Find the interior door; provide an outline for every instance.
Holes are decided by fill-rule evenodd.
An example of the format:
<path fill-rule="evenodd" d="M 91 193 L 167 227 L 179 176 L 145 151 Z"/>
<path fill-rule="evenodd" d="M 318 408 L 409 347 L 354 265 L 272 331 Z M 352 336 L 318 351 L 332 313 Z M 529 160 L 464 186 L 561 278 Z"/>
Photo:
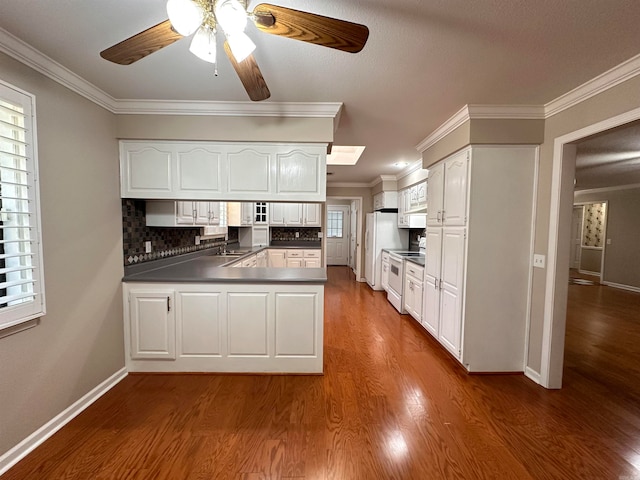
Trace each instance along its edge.
<path fill-rule="evenodd" d="M 579 269 L 580 267 L 582 232 L 584 206 L 574 206 L 572 216 L 571 239 L 570 268 Z"/>
<path fill-rule="evenodd" d="M 350 206 L 346 205 L 327 205 L 327 212 L 326 235 L 327 261 L 327 265 L 349 265 L 349 234 L 351 223 L 349 219 L 350 215 Z"/>

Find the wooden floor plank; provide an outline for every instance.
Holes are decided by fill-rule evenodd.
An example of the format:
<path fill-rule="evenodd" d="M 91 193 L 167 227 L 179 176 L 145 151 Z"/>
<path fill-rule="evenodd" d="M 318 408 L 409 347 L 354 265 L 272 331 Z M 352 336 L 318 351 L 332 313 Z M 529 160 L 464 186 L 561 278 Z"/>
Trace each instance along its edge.
<path fill-rule="evenodd" d="M 599 285 L 570 284 L 564 386 L 560 391 L 546 391 L 521 375 L 470 375 L 410 317 L 397 314 L 384 295 L 354 280 L 349 268 L 329 267 L 325 298 L 325 376 L 130 375 L 9 471 L 1 480 L 223 479 L 342 479 L 505 479 L 522 480 L 555 479 L 640 479 L 640 295 Z"/>

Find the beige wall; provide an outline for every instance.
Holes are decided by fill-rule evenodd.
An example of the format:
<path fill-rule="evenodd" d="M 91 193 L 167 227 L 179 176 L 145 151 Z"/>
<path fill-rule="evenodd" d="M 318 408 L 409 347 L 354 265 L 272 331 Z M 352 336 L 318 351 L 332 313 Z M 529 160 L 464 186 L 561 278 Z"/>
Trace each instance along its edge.
<path fill-rule="evenodd" d="M 0 53 L 0 78 L 36 96 L 37 124 L 41 194 L 43 249 L 47 313 L 36 327 L 0 339 L 0 456 L 124 366 L 121 280 L 122 274 L 122 227 L 117 144 L 115 137 L 115 116 L 9 57 Z"/>
<path fill-rule="evenodd" d="M 410 174 L 405 176 L 401 178 L 397 181 L 397 185 L 398 191 L 406 188 L 421 182 L 427 179 L 428 175 L 428 170 L 423 168 L 415 171 Z"/>
<path fill-rule="evenodd" d="M 576 193 L 575 198 L 576 203 L 588 202 L 593 203 L 607 201 L 607 215 L 606 234 L 611 243 L 606 246 L 604 273 L 603 281 L 640 288 L 640 244 L 638 240 L 640 236 L 640 224 L 638 217 L 640 210 L 640 188 L 633 189 L 602 191 L 598 192 Z"/>
<path fill-rule="evenodd" d="M 271 117 L 249 117 L 174 115 L 118 115 L 116 137 L 123 139 L 198 140 L 222 141 L 291 142 L 308 142 L 329 143 L 333 142 L 333 118 L 302 118 L 280 117 L 275 120 Z"/>
<path fill-rule="evenodd" d="M 549 238 L 550 206 L 554 140 L 559 137 L 631 110 L 640 107 L 640 77 L 635 77 L 557 114 L 547 119 L 545 123 L 545 140 L 540 149 L 540 167 L 539 174 L 535 245 L 535 253 L 547 254 Z M 534 269 L 528 366 L 535 372 L 540 372 L 541 363 L 546 281 L 547 270 Z M 569 251 L 569 244 L 558 246 L 564 250 L 568 259 Z"/>

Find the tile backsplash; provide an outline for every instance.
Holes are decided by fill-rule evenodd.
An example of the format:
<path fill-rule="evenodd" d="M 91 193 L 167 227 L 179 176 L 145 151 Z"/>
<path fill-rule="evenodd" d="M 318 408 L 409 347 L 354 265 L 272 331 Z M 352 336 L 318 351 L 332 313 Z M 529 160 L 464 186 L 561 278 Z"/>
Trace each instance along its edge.
<path fill-rule="evenodd" d="M 319 241 L 318 233 L 321 232 L 321 228 L 304 228 L 272 227 L 270 228 L 271 234 L 271 241 L 313 241 L 315 242 Z M 296 231 L 300 235 L 296 238 Z"/>
<path fill-rule="evenodd" d="M 205 249 L 238 241 L 238 229 L 233 227 L 229 228 L 228 242 L 223 239 L 202 240 L 200 245 L 195 246 L 195 237 L 201 234 L 201 228 L 188 228 L 146 227 L 145 210 L 145 200 L 122 199 L 123 235 L 123 260 L 125 266 L 141 263 Z M 151 241 L 152 250 L 150 254 L 145 253 L 145 241 Z"/>

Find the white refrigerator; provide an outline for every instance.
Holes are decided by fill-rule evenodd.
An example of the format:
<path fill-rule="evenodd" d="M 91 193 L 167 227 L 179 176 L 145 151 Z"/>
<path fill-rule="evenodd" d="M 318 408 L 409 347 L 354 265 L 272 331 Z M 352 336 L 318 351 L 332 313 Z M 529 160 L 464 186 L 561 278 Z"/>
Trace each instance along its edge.
<path fill-rule="evenodd" d="M 408 249 L 408 230 L 404 229 L 399 229 L 397 225 L 397 213 L 377 212 L 366 214 L 365 247 L 365 278 L 373 290 L 382 290 L 381 279 L 381 251 L 383 248 L 388 249 Z"/>

